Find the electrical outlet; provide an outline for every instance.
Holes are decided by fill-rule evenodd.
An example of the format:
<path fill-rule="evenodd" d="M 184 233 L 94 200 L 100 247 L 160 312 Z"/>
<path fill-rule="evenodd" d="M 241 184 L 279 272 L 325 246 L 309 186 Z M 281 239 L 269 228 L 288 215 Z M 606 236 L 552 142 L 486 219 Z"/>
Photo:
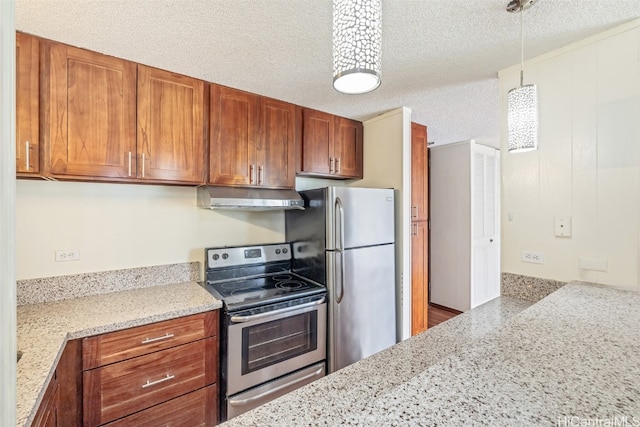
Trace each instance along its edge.
<path fill-rule="evenodd" d="M 79 252 L 79 250 L 75 249 L 71 250 L 56 250 L 55 253 L 55 261 L 58 262 L 78 260 L 80 259 Z"/>
<path fill-rule="evenodd" d="M 524 262 L 540 264 L 544 264 L 544 257 L 543 253 L 534 252 L 526 251 L 522 251 L 522 256 L 521 260 Z"/>

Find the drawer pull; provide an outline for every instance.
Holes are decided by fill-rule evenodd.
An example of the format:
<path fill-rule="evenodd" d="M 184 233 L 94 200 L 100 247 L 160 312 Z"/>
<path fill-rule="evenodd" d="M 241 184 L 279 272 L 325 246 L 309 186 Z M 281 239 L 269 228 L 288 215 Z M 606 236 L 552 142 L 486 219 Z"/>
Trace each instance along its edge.
<path fill-rule="evenodd" d="M 147 344 L 163 340 L 168 339 L 174 337 L 174 334 L 171 334 L 167 333 L 163 336 L 162 336 L 154 338 L 148 338 L 141 342 L 141 344 Z"/>
<path fill-rule="evenodd" d="M 175 378 L 175 375 L 173 375 L 167 374 L 166 377 L 153 381 L 149 381 L 149 380 L 144 384 L 142 386 L 143 389 L 152 386 L 156 385 Z"/>

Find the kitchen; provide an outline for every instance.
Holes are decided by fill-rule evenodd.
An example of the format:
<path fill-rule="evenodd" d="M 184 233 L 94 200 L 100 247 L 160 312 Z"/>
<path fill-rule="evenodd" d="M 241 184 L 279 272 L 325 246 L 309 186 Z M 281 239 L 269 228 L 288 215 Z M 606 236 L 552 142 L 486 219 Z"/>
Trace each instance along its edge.
<path fill-rule="evenodd" d="M 17 279 L 87 272 L 201 260 L 201 248 L 211 245 L 209 235 L 216 236 L 215 244 L 233 244 L 241 240 L 247 242 L 276 242 L 282 240 L 284 225 L 280 213 L 239 213 L 215 214 L 215 223 L 211 222 L 212 212 L 194 209 L 195 190 L 175 187 L 28 181 L 20 180 L 18 184 L 18 225 L 20 238 L 16 241 L 18 258 Z M 569 280 L 576 275 L 571 272 L 558 276 L 551 270 L 541 273 L 532 265 L 521 266 L 513 260 L 508 260 L 511 264 L 502 270 L 532 276 Z M 64 242 L 66 247 L 80 247 L 82 270 L 78 270 L 75 263 L 55 263 L 51 256 Z M 506 226 L 517 226 L 520 210 L 515 210 L 516 221 Z M 521 244 L 502 242 L 520 250 Z M 536 216 L 537 212 L 533 209 L 522 214 Z M 526 194 L 516 196 L 526 200 L 521 204 L 527 207 Z M 177 253 L 189 255 L 173 256 L 166 248 Z M 549 203 L 560 200 L 555 194 Z M 627 200 L 637 200 L 635 194 Z M 591 281 L 599 281 L 595 278 L 585 277 Z M 366 178 L 374 181 L 378 177 Z M 28 243 L 35 240 L 37 245 Z M 156 230 L 164 230 L 161 235 Z M 634 260 L 630 265 L 638 264 Z M 627 230 L 628 235 L 635 235 Z"/>

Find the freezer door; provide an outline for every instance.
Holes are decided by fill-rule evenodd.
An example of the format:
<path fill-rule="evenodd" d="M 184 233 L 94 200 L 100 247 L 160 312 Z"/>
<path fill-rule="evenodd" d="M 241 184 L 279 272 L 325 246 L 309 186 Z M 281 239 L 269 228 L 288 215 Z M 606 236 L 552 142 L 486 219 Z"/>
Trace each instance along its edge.
<path fill-rule="evenodd" d="M 396 320 L 394 244 L 384 245 L 345 250 L 342 255 L 338 252 L 328 252 L 329 275 L 329 315 L 330 319 L 329 334 L 329 372 L 333 372 L 391 346 L 396 343 Z"/>
<path fill-rule="evenodd" d="M 394 207 L 394 189 L 341 187 L 329 187 L 327 193 L 328 224 L 327 235 L 327 249 L 341 248 L 340 241 L 340 226 L 344 223 L 344 248 L 351 248 L 369 246 L 395 242 Z"/>

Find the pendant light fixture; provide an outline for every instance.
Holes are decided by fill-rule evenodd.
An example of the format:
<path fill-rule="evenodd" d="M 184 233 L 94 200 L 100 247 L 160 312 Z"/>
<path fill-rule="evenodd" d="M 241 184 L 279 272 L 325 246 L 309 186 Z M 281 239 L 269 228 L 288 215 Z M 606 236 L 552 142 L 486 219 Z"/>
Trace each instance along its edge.
<path fill-rule="evenodd" d="M 537 149 L 538 137 L 538 109 L 537 88 L 535 84 L 524 85 L 524 46 L 523 23 L 523 12 L 534 4 L 538 0 L 512 0 L 507 7 L 507 11 L 520 13 L 521 56 L 520 83 L 518 87 L 510 90 L 507 95 L 508 115 L 508 151 L 513 153 L 530 151 Z"/>
<path fill-rule="evenodd" d="M 381 0 L 333 0 L 333 85 L 336 91 L 348 94 L 362 94 L 375 90 L 381 82 Z"/>

